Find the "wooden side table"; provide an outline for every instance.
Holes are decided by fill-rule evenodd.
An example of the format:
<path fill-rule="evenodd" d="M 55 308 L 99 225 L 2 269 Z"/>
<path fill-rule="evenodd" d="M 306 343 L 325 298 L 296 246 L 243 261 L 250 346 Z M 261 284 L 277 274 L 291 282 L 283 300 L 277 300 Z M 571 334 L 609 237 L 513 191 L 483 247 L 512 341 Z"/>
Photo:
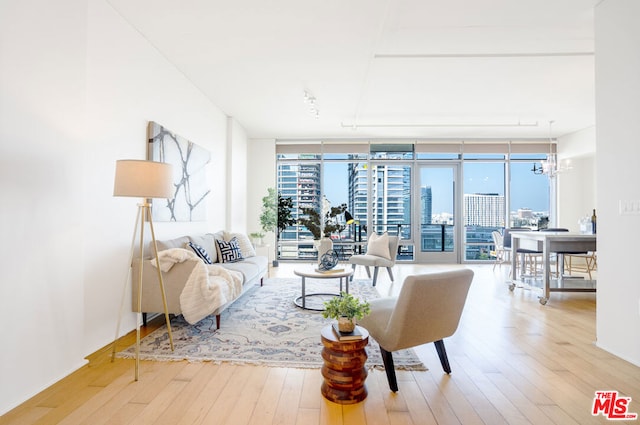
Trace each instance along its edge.
<path fill-rule="evenodd" d="M 369 335 L 367 330 L 358 326 L 359 331 L 363 334 L 363 340 L 339 341 L 332 329 L 332 325 L 326 325 L 321 332 L 321 338 L 323 346 L 322 355 L 324 364 L 321 370 L 324 380 L 321 389 L 322 395 L 330 401 L 341 404 L 353 404 L 364 400 L 367 396 L 365 381 L 368 373 L 365 367 L 367 356 L 365 349 Z"/>

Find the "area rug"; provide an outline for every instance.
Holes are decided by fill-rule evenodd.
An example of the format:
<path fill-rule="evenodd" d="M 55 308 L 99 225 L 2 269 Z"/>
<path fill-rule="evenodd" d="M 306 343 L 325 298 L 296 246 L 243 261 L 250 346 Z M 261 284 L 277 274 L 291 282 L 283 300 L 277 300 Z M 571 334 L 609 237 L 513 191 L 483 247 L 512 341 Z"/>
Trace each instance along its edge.
<path fill-rule="evenodd" d="M 300 295 L 301 283 L 299 279 L 267 278 L 264 285 L 251 288 L 221 314 L 221 328 L 216 331 L 215 316 L 210 316 L 191 326 L 179 315 L 171 321 L 175 351 L 171 351 L 165 324 L 141 340 L 140 358 L 144 360 L 177 360 L 227 362 L 239 364 L 256 364 L 276 367 L 319 368 L 322 364 L 320 330 L 332 320 L 323 318 L 321 313 L 302 309 L 294 305 L 294 299 Z M 414 370 L 427 370 L 412 349 L 393 352 L 395 369 Z M 349 292 L 362 299 L 370 300 L 379 297 L 370 280 L 355 280 L 350 283 Z M 338 291 L 338 283 L 325 280 L 306 279 L 307 293 Z M 370 336 L 367 348 L 368 360 L 367 367 L 383 368 L 378 344 Z M 135 354 L 135 345 L 119 353 L 119 357 L 133 358 Z"/>

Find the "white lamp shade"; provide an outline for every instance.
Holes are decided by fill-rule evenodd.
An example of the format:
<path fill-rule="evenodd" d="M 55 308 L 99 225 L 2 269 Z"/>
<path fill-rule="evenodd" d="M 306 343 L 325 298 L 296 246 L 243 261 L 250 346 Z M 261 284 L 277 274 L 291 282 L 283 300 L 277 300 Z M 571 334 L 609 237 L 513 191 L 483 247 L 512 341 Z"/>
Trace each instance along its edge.
<path fill-rule="evenodd" d="M 172 198 L 174 194 L 173 181 L 172 177 L 173 173 L 173 168 L 171 164 L 151 161 L 139 160 L 117 160 L 116 167 L 114 187 L 114 196 L 118 196 L 148 198 Z"/>

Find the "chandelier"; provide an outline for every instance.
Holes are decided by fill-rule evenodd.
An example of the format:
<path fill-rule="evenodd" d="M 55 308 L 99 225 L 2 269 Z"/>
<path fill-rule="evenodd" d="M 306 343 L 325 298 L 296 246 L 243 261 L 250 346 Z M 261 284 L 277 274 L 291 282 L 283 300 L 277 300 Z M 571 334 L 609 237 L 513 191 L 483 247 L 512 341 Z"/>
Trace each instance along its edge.
<path fill-rule="evenodd" d="M 551 135 L 551 131 L 552 125 L 555 121 L 549 121 L 549 153 L 546 160 L 540 161 L 540 164 L 534 163 L 531 171 L 535 174 L 542 174 L 547 175 L 550 177 L 554 177 L 558 174 L 565 171 L 571 169 L 569 161 L 565 161 L 561 164 L 558 162 L 556 153 L 553 150 L 553 143 Z"/>

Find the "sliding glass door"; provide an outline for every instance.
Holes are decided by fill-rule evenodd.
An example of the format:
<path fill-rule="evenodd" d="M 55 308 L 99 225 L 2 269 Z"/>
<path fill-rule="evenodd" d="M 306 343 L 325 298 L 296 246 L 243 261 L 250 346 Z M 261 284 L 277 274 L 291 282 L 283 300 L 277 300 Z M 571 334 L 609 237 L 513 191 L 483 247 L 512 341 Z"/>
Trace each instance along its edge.
<path fill-rule="evenodd" d="M 419 165 L 417 171 L 419 184 L 414 186 L 414 198 L 417 202 L 414 209 L 414 222 L 420 224 L 416 227 L 415 242 L 416 252 L 415 261 L 421 263 L 458 263 L 457 222 L 457 215 L 458 211 L 456 199 L 457 193 L 456 185 L 458 170 L 458 164 L 435 164 L 433 165 Z"/>

